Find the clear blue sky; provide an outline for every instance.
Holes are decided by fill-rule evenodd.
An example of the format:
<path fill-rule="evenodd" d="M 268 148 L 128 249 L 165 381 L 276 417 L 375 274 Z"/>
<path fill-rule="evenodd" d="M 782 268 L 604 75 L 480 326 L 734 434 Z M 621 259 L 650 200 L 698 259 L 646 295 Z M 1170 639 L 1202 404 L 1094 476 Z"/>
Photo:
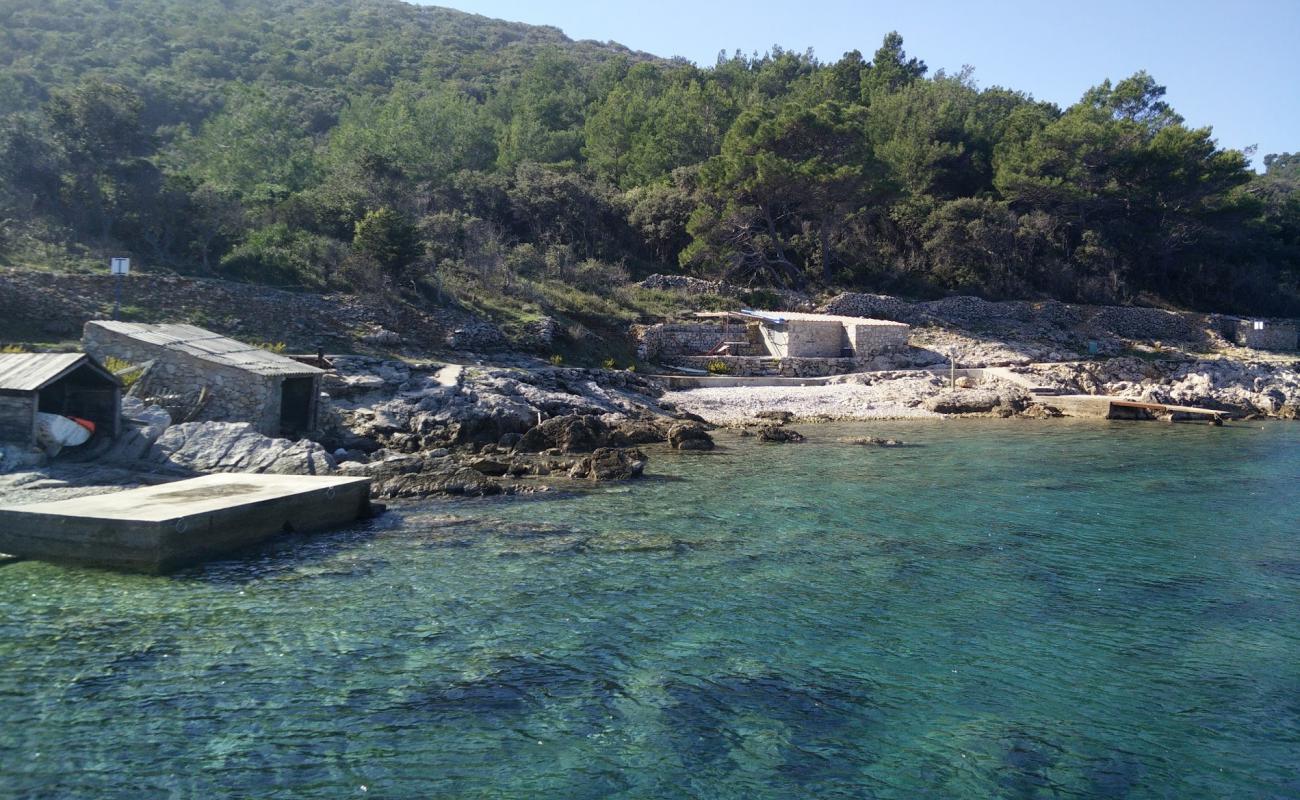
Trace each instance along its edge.
<path fill-rule="evenodd" d="M 1075 102 L 1086 89 L 1108 77 L 1117 80 L 1144 68 L 1169 90 L 1166 98 L 1192 125 L 1212 125 L 1221 147 L 1243 148 L 1257 144 L 1256 165 L 1270 152 L 1300 151 L 1300 0 L 1070 0 L 964 0 L 745 0 L 652 0 L 633 3 L 593 0 L 443 0 L 435 4 L 502 19 L 557 26 L 572 38 L 613 41 L 661 56 L 682 56 L 703 66 L 713 65 L 719 50 L 765 51 L 775 43 L 798 52 L 811 47 L 819 59 L 830 62 L 855 47 L 869 59 L 887 31 L 899 30 L 909 54 L 923 59 L 932 71 L 942 67 L 952 73 L 969 63 L 980 86 L 1004 85 L 1065 106 Z"/>

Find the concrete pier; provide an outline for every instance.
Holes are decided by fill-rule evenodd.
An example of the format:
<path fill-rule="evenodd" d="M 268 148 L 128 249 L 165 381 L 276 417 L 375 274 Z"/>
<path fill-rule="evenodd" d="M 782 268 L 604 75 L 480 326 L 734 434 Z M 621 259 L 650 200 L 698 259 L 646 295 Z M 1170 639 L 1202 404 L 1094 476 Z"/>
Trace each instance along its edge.
<path fill-rule="evenodd" d="M 230 553 L 285 532 L 313 532 L 344 525 L 370 515 L 370 483 L 368 479 L 257 474 L 216 474 L 167 484 L 57 502 L 0 507 L 0 552 L 27 558 L 158 574 Z"/>
<path fill-rule="evenodd" d="M 1037 398 L 1042 402 L 1057 408 L 1066 416 L 1119 420 L 1166 419 L 1172 421 L 1207 421 L 1218 425 L 1232 414 L 1222 410 L 1183 406 L 1170 404 L 1123 400 L 1113 397 L 1098 395 L 1057 395 Z"/>

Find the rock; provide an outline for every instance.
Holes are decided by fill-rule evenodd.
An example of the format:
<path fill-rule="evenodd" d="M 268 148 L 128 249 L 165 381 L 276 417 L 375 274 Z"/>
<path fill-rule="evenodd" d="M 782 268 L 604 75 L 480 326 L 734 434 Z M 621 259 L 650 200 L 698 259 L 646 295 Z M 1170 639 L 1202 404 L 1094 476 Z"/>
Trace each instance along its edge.
<path fill-rule="evenodd" d="M 271 438 L 254 431 L 249 423 L 193 422 L 169 427 L 148 451 L 147 460 L 159 464 L 167 464 L 197 472 L 239 472 L 318 475 L 333 474 L 336 465 L 333 459 L 321 445 L 307 440 L 295 441 Z"/>
<path fill-rule="evenodd" d="M 597 449 L 589 456 L 578 461 L 570 472 L 570 476 L 576 478 L 584 478 L 595 481 L 624 480 L 641 476 L 648 460 L 643 452 L 635 448 L 602 448 Z"/>
<path fill-rule="evenodd" d="M 769 426 L 763 428 L 758 435 L 761 441 L 777 443 L 795 443 L 805 441 L 805 437 L 796 431 L 778 426 Z"/>
<path fill-rule="evenodd" d="M 401 345 L 403 340 L 401 336 L 395 332 L 385 329 L 381 327 L 375 332 L 362 337 L 363 342 L 374 346 L 387 347 L 393 347 Z"/>
<path fill-rule="evenodd" d="M 792 421 L 795 416 L 792 412 L 785 410 L 766 410 L 756 412 L 753 416 L 757 419 L 769 420 L 778 425 L 783 425 Z"/>
<path fill-rule="evenodd" d="M 591 415 L 570 415 L 548 419 L 527 431 L 515 447 L 522 452 L 544 452 L 554 448 L 562 453 L 571 453 L 592 452 L 607 445 L 609 438 L 608 428 L 599 418 Z"/>
<path fill-rule="evenodd" d="M 906 445 L 902 441 L 877 437 L 857 437 L 838 440 L 844 443 L 862 446 L 893 447 L 898 447 Z"/>
<path fill-rule="evenodd" d="M 514 448 L 522 438 L 522 434 L 517 432 L 511 432 L 502 435 L 497 443 L 497 446 L 507 451 Z"/>
<path fill-rule="evenodd" d="M 641 420 L 625 420 L 614 425 L 610 432 L 609 443 L 613 446 L 623 447 L 662 442 L 667 438 L 661 426 L 653 421 Z"/>
<path fill-rule="evenodd" d="M 155 443 L 171 425 L 172 418 L 162 407 L 154 405 L 146 406 L 136 398 L 126 396 L 122 403 L 123 422 L 120 435 L 99 458 L 105 461 L 135 461 L 145 458 Z"/>
<path fill-rule="evenodd" d="M 693 423 L 686 423 L 673 426 L 668 433 L 668 443 L 676 450 L 701 451 L 714 449 L 715 444 L 708 432 L 700 425 Z"/>
<path fill-rule="evenodd" d="M 490 458 L 481 458 L 473 460 L 469 464 L 470 467 L 480 473 L 490 476 L 501 476 L 510 471 L 511 465 L 501 461 Z"/>
<path fill-rule="evenodd" d="M 943 414 L 987 413 L 1000 404 L 1000 396 L 995 392 L 983 390 L 960 389 L 943 392 L 926 400 L 924 404 L 928 410 Z"/>

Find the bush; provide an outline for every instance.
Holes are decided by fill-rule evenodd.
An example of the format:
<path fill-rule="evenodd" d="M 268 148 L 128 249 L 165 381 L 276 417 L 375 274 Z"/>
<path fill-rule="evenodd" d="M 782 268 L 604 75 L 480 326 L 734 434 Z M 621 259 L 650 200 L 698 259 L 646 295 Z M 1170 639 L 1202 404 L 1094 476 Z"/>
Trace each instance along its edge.
<path fill-rule="evenodd" d="M 719 375 L 723 375 L 730 374 L 732 370 L 728 363 L 720 359 L 714 359 L 708 362 L 706 369 L 710 374 Z"/>
<path fill-rule="evenodd" d="M 549 359 L 549 363 L 554 366 L 558 367 L 563 365 L 565 360 L 563 356 L 559 354 L 552 354 Z"/>
<path fill-rule="evenodd" d="M 300 230 L 294 230 L 284 223 L 276 223 L 251 232 L 241 244 L 223 258 L 220 263 L 222 275 L 233 279 L 264 284 L 321 287 L 327 282 L 320 266 L 334 264 L 338 259 L 337 245 L 329 239 Z"/>

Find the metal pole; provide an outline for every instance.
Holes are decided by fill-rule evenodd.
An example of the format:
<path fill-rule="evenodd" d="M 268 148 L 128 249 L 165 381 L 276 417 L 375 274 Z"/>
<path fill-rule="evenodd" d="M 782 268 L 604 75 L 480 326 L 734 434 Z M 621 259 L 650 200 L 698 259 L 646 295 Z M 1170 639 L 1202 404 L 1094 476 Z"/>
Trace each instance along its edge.
<path fill-rule="evenodd" d="M 950 352 L 950 389 L 955 390 L 955 355 Z"/>
<path fill-rule="evenodd" d="M 115 302 L 113 316 L 113 320 L 119 320 L 120 312 L 120 306 L 123 274 L 119 273 L 115 275 Z"/>

